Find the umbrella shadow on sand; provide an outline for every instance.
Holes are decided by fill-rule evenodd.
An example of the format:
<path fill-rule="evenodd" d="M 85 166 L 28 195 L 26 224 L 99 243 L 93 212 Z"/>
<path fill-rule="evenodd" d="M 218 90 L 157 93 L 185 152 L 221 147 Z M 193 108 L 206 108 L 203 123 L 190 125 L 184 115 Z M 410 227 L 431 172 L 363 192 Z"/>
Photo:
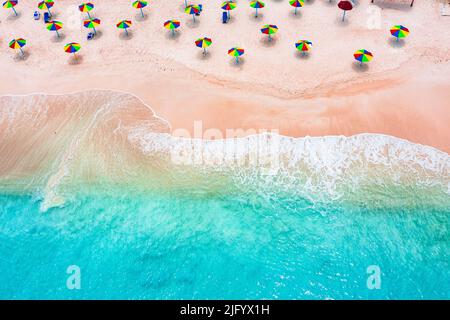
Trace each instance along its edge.
<path fill-rule="evenodd" d="M 258 13 L 258 15 L 259 16 L 255 17 L 255 13 L 254 12 L 249 15 L 250 22 L 251 21 L 259 22 L 264 19 L 264 14 L 262 13 Z"/>
<path fill-rule="evenodd" d="M 197 53 L 197 57 L 199 60 L 203 60 L 204 61 L 209 60 L 212 56 L 210 52 L 208 51 L 207 50 L 205 54 L 203 51 L 204 50 L 202 50 Z"/>
<path fill-rule="evenodd" d="M 178 40 L 181 35 L 181 32 L 177 31 L 174 32 L 170 31 L 168 32 L 167 32 L 165 36 L 167 38 L 165 39 L 174 40 Z"/>
<path fill-rule="evenodd" d="M 52 36 L 51 41 L 55 43 L 58 43 L 63 41 L 66 37 L 67 36 L 63 33 L 61 34 L 60 32 L 59 36 L 57 35 Z"/>
<path fill-rule="evenodd" d="M 122 40 L 131 40 L 133 37 L 133 32 L 130 30 L 128 30 L 128 33 L 124 32 L 122 32 L 119 34 L 119 38 Z"/>
<path fill-rule="evenodd" d="M 68 61 L 69 65 L 77 65 L 81 64 L 83 60 L 83 56 L 79 54 L 78 53 L 75 57 L 75 55 L 71 55 L 71 56 Z"/>
<path fill-rule="evenodd" d="M 306 60 L 310 59 L 311 57 L 310 53 L 308 52 L 303 53 L 303 52 L 296 50 L 294 54 L 294 55 L 297 59 Z"/>
<path fill-rule="evenodd" d="M 21 52 L 18 52 L 18 53 L 14 55 L 13 60 L 17 62 L 25 61 L 29 58 L 30 54 L 25 50 L 24 51 L 24 52 L 23 56 Z"/>
<path fill-rule="evenodd" d="M 97 39 L 102 37 L 103 33 L 102 31 L 96 31 L 95 36 L 91 39 L 95 41 L 96 39 L 97 41 Z"/>
<path fill-rule="evenodd" d="M 136 13 L 135 19 L 136 21 L 140 21 L 140 22 L 148 20 L 149 16 L 148 12 L 147 14 L 146 12 L 143 17 L 140 12 L 137 15 Z"/>
<path fill-rule="evenodd" d="M 338 17 L 337 17 L 335 21 L 335 25 L 342 27 L 348 26 L 350 23 L 350 21 L 346 16 L 344 21 L 342 21 L 342 15 Z"/>
<path fill-rule="evenodd" d="M 196 19 L 194 22 L 193 19 L 189 19 L 186 23 L 186 25 L 190 28 L 195 29 L 193 28 L 198 28 L 200 26 L 200 22 L 199 19 Z"/>
<path fill-rule="evenodd" d="M 297 10 L 297 11 L 296 15 L 294 10 L 289 10 L 288 16 L 293 19 L 300 19 L 302 18 L 302 14 L 301 10 Z"/>
<path fill-rule="evenodd" d="M 17 15 L 15 14 L 14 13 L 9 15 L 6 19 L 8 21 L 13 21 L 17 20 L 21 17 L 21 13 L 19 12 L 17 12 Z"/>
<path fill-rule="evenodd" d="M 271 47 L 275 46 L 278 40 L 277 41 L 277 37 L 273 37 L 272 35 L 271 39 L 266 35 L 265 35 L 260 39 L 260 43 L 265 47 Z"/>
<path fill-rule="evenodd" d="M 244 64 L 245 64 L 245 58 L 240 57 L 239 59 L 239 63 L 237 63 L 235 58 L 231 59 L 230 60 L 229 64 L 230 66 L 240 70 L 242 69 Z"/>
<path fill-rule="evenodd" d="M 391 47 L 396 48 L 401 48 L 405 46 L 406 42 L 405 43 L 404 39 L 399 39 L 397 42 L 397 39 L 393 37 L 388 39 L 388 43 Z"/>
<path fill-rule="evenodd" d="M 363 72 L 367 72 L 369 69 L 369 65 L 365 63 L 361 64 L 360 62 L 356 61 L 355 60 L 352 64 L 352 69 L 357 72 L 361 73 Z"/>

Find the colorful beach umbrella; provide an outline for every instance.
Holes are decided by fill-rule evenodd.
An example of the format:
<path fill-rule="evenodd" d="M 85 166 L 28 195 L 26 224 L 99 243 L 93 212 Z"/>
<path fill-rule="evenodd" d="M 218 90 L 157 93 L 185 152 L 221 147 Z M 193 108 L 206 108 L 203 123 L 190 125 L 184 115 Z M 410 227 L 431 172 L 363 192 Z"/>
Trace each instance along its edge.
<path fill-rule="evenodd" d="M 226 1 L 222 3 L 221 7 L 222 9 L 227 11 L 228 13 L 228 17 L 230 18 L 231 16 L 230 11 L 235 9 L 236 7 L 236 3 L 232 1 Z"/>
<path fill-rule="evenodd" d="M 237 47 L 235 47 L 228 50 L 228 54 L 236 58 L 236 63 L 239 63 L 239 57 L 243 55 L 244 53 L 244 49 Z"/>
<path fill-rule="evenodd" d="M 62 29 L 63 25 L 61 22 L 57 21 L 51 21 L 47 23 L 46 24 L 46 28 L 50 31 L 55 31 L 58 37 L 60 37 L 58 30 Z"/>
<path fill-rule="evenodd" d="M 203 48 L 203 54 L 206 54 L 206 48 L 210 46 L 212 44 L 212 40 L 210 38 L 204 37 L 205 38 L 200 38 L 195 41 L 196 46 L 200 48 Z"/>
<path fill-rule="evenodd" d="M 88 28 L 93 29 L 95 35 L 97 33 L 96 31 L 96 27 L 100 25 L 101 21 L 100 19 L 94 18 L 95 19 L 84 20 L 83 24 L 85 28 Z"/>
<path fill-rule="evenodd" d="M 393 26 L 390 30 L 391 35 L 392 35 L 397 38 L 397 42 L 399 39 L 400 38 L 404 38 L 408 36 L 409 34 L 409 29 L 401 25 L 395 25 L 397 26 Z"/>
<path fill-rule="evenodd" d="M 10 0 L 7 1 L 3 3 L 3 7 L 8 9 L 11 8 L 17 17 L 18 14 L 14 7 L 18 4 L 18 1 Z"/>
<path fill-rule="evenodd" d="M 90 13 L 89 12 L 94 9 L 94 4 L 93 4 L 89 2 L 88 3 L 84 3 L 80 5 L 79 6 L 79 11 L 84 12 L 88 14 L 88 18 L 91 19 Z"/>
<path fill-rule="evenodd" d="M 269 38 L 269 41 L 271 41 L 271 35 L 275 34 L 278 30 L 278 27 L 275 25 L 264 25 L 262 29 L 261 27 L 261 31 L 263 34 L 267 34 Z"/>
<path fill-rule="evenodd" d="M 312 44 L 312 42 L 307 40 L 299 40 L 299 41 L 295 43 L 297 50 L 301 51 L 304 56 L 308 50 L 309 51 Z"/>
<path fill-rule="evenodd" d="M 139 1 L 134 1 L 132 4 L 133 7 L 137 9 L 141 9 L 140 10 L 142 17 L 144 17 L 144 14 L 142 9 L 146 7 L 149 4 L 147 3 L 149 2 L 145 1 L 137 0 Z"/>
<path fill-rule="evenodd" d="M 353 9 L 353 5 L 350 1 L 346 0 L 345 0 L 338 2 L 338 7 L 345 12 L 343 13 L 342 22 L 343 20 L 344 22 L 345 18 L 346 11 L 349 11 Z"/>
<path fill-rule="evenodd" d="M 354 54 L 354 58 L 358 61 L 360 61 L 361 66 L 363 62 L 369 62 L 372 60 L 373 56 L 374 55 L 370 52 L 364 49 L 363 49 L 356 51 Z"/>
<path fill-rule="evenodd" d="M 185 9 L 185 13 L 189 14 L 193 16 L 193 20 L 195 23 L 195 15 L 199 13 L 200 13 L 200 7 L 197 5 L 188 5 Z"/>
<path fill-rule="evenodd" d="M 169 20 L 165 22 L 164 25 L 165 28 L 171 30 L 172 32 L 173 35 L 176 29 L 180 27 L 180 21 L 176 20 Z"/>
<path fill-rule="evenodd" d="M 118 27 L 116 28 L 124 29 L 126 33 L 127 36 L 129 36 L 127 29 L 131 27 L 132 23 L 132 21 L 130 20 L 122 20 L 118 22 L 116 26 Z"/>
<path fill-rule="evenodd" d="M 22 55 L 23 58 L 24 54 L 22 47 L 24 47 L 26 44 L 26 40 L 22 38 L 17 38 L 19 39 L 14 39 L 9 42 L 9 47 L 13 49 L 19 49 Z"/>
<path fill-rule="evenodd" d="M 265 7 L 265 3 L 261 1 L 251 1 L 250 3 L 250 7 L 254 8 L 256 10 L 255 15 L 255 17 L 258 17 L 258 9 L 264 8 Z"/>
<path fill-rule="evenodd" d="M 53 1 L 45 0 L 38 3 L 38 8 L 42 10 L 47 10 L 50 15 L 51 15 L 50 9 L 54 6 L 54 2 Z"/>
<path fill-rule="evenodd" d="M 79 43 L 71 42 L 73 43 L 66 44 L 64 48 L 64 51 L 67 53 L 73 53 L 76 60 L 76 54 L 81 48 L 80 44 Z"/>
<path fill-rule="evenodd" d="M 304 0 L 290 0 L 289 2 L 291 6 L 295 7 L 294 12 L 294 14 L 297 14 L 297 10 L 299 7 L 303 7 L 304 5 Z"/>

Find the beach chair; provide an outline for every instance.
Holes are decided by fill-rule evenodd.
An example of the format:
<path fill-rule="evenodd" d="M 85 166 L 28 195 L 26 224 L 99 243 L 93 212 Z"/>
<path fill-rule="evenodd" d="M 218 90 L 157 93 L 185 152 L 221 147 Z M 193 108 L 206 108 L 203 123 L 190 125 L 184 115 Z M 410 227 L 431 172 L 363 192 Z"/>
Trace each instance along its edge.
<path fill-rule="evenodd" d="M 87 35 L 87 40 L 92 40 L 94 38 L 95 34 L 94 32 L 89 32 Z"/>
<path fill-rule="evenodd" d="M 34 20 L 39 20 L 40 18 L 40 13 L 37 11 L 35 11 L 33 15 Z"/>
<path fill-rule="evenodd" d="M 414 3 L 415 0 L 411 0 L 410 6 L 412 7 Z M 371 0 L 371 3 L 374 3 L 374 0 Z"/>
<path fill-rule="evenodd" d="M 44 22 L 47 23 L 51 21 L 51 17 L 50 13 L 46 12 L 44 14 Z"/>
<path fill-rule="evenodd" d="M 228 21 L 228 13 L 224 11 L 222 14 L 222 23 L 226 24 Z"/>

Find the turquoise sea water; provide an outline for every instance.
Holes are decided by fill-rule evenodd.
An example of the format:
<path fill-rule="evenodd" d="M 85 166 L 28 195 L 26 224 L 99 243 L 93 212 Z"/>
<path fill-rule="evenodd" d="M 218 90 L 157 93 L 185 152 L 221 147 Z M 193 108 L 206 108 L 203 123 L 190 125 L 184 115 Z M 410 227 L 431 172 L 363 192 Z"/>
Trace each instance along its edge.
<path fill-rule="evenodd" d="M 222 194 L 171 192 L 134 193 L 121 190 L 119 195 L 88 193 L 78 195 L 63 207 L 51 209 L 43 214 L 39 209 L 40 200 L 28 195 L 1 195 L 0 201 L 0 298 L 64 298 L 211 299 L 215 298 L 258 299 L 361 299 L 450 298 L 449 248 L 450 212 L 442 197 L 435 207 L 409 196 L 391 201 L 388 197 L 377 203 L 324 201 L 319 203 L 285 193 L 277 197 L 265 197 L 251 193 Z M 67 267 L 77 265 L 81 272 L 81 290 L 70 290 L 66 287 Z M 378 265 L 381 271 L 381 290 L 367 289 L 367 266 Z"/>

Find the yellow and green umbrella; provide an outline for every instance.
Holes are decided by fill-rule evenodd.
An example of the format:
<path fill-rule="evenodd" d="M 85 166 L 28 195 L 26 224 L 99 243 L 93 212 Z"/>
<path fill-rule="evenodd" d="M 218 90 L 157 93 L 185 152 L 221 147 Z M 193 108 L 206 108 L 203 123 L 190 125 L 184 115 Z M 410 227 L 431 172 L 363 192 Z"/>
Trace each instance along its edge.
<path fill-rule="evenodd" d="M 206 37 L 202 38 L 200 38 L 195 41 L 196 46 L 200 48 L 203 48 L 203 54 L 206 54 L 206 48 L 210 46 L 212 44 L 212 40 L 210 38 Z"/>
<path fill-rule="evenodd" d="M 84 12 L 88 14 L 88 18 L 91 19 L 90 12 L 90 11 L 94 9 L 94 4 L 93 4 L 89 2 L 88 3 L 84 3 L 80 5 L 79 6 L 79 11 Z"/>
<path fill-rule="evenodd" d="M 360 61 L 361 66 L 363 62 L 369 62 L 372 60 L 373 56 L 374 55 L 370 52 L 364 49 L 363 49 L 356 51 L 354 54 L 354 58 L 358 61 Z"/>
<path fill-rule="evenodd" d="M 65 45 L 64 50 L 67 53 L 73 53 L 76 60 L 76 54 L 81 48 L 80 44 L 78 43 L 73 42 Z"/>
<path fill-rule="evenodd" d="M 134 1 L 132 4 L 133 7 L 137 9 L 141 9 L 140 10 L 142 17 L 144 17 L 143 8 L 145 8 L 148 4 L 148 2 L 147 1 L 137 0 L 139 1 Z"/>
<path fill-rule="evenodd" d="M 180 27 L 180 21 L 176 20 L 169 20 L 164 23 L 164 27 L 169 30 L 171 30 L 173 35 L 174 35 L 176 29 Z"/>
<path fill-rule="evenodd" d="M 312 42 L 307 40 L 299 40 L 299 41 L 295 43 L 297 50 L 301 51 L 304 56 L 308 50 L 309 51 L 312 44 Z"/>
<path fill-rule="evenodd" d="M 272 40 L 271 35 L 275 34 L 278 30 L 278 27 L 275 25 L 264 25 L 262 29 L 261 28 L 261 33 L 266 34 L 268 35 L 269 39 L 270 42 Z"/>
<path fill-rule="evenodd" d="M 297 14 L 297 10 L 299 7 L 303 7 L 304 5 L 304 0 L 290 0 L 289 2 L 291 6 L 295 7 L 294 14 Z"/>
<path fill-rule="evenodd" d="M 199 13 L 200 11 L 200 7 L 197 5 L 188 5 L 185 9 L 185 13 L 189 14 L 193 16 L 193 20 L 195 23 L 195 15 Z"/>
<path fill-rule="evenodd" d="M 397 41 L 399 41 L 399 38 L 404 38 L 408 36 L 409 34 L 409 29 L 401 25 L 395 25 L 397 26 L 393 26 L 390 30 L 391 35 L 392 35 L 397 38 Z"/>
<path fill-rule="evenodd" d="M 95 18 L 93 19 L 84 20 L 83 24 L 85 28 L 88 28 L 93 29 L 95 35 L 97 33 L 96 31 L 96 27 L 100 25 L 101 21 L 100 19 Z"/>
<path fill-rule="evenodd" d="M 51 15 L 50 9 L 53 7 L 55 1 L 45 0 L 38 3 L 38 8 L 42 10 L 47 10 L 50 15 Z"/>
<path fill-rule="evenodd" d="M 54 20 L 55 21 L 51 21 L 47 23 L 46 24 L 46 28 L 50 31 L 55 31 L 59 39 L 60 35 L 58 31 L 58 30 L 62 29 L 63 25 L 61 22 Z"/>
<path fill-rule="evenodd" d="M 231 18 L 230 11 L 235 9 L 236 7 L 236 3 L 232 1 L 226 1 L 222 3 L 221 7 L 222 9 L 227 11 L 228 13 L 228 18 Z"/>
<path fill-rule="evenodd" d="M 9 42 L 9 47 L 13 49 L 19 49 L 22 55 L 22 57 L 24 56 L 24 52 L 22 48 L 23 47 L 26 45 L 26 40 L 22 38 L 17 38 L 19 39 L 14 39 Z"/>
<path fill-rule="evenodd" d="M 130 20 L 122 20 L 118 22 L 116 26 L 118 27 L 116 28 L 124 29 L 126 33 L 127 37 L 129 35 L 127 29 L 131 27 L 132 23 L 132 21 Z"/>
<path fill-rule="evenodd" d="M 18 1 L 14 0 L 9 0 L 3 3 L 3 7 L 8 9 L 11 8 L 17 17 L 18 14 L 14 7 L 18 4 Z"/>
<path fill-rule="evenodd" d="M 264 8 L 265 7 L 265 3 L 261 1 L 251 1 L 250 3 L 250 7 L 254 8 L 256 10 L 255 15 L 255 17 L 258 17 L 258 9 Z"/>
<path fill-rule="evenodd" d="M 243 55 L 244 53 L 244 49 L 239 47 L 234 47 L 230 49 L 229 48 L 228 53 L 229 55 L 235 57 L 236 59 L 236 63 L 239 63 L 239 57 Z"/>

